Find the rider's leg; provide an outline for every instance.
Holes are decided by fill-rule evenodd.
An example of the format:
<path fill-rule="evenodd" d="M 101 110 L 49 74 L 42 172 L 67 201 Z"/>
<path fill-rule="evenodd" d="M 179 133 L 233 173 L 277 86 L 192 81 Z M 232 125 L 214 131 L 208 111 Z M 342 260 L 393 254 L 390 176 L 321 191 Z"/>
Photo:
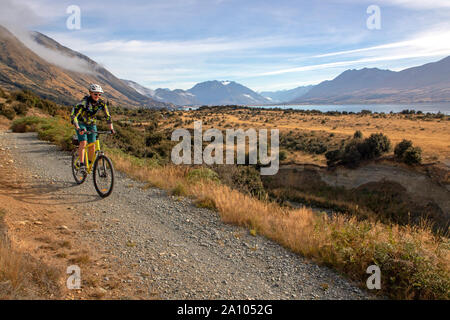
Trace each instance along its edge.
<path fill-rule="evenodd" d="M 81 163 L 85 163 L 85 150 L 87 143 L 87 134 L 81 135 L 78 130 L 77 133 L 79 144 L 78 151 L 78 155 L 80 162 Z M 79 125 L 80 129 L 82 129 L 86 130 L 86 126 L 84 124 L 80 123 Z"/>
<path fill-rule="evenodd" d="M 85 154 L 84 150 L 86 149 L 87 141 L 80 141 L 79 143 L 78 154 L 80 161 L 80 163 L 85 163 L 85 158 L 84 160 Z"/>
<path fill-rule="evenodd" d="M 94 144 L 90 144 L 88 147 L 88 152 L 89 160 L 92 164 L 93 159 L 94 161 L 95 149 L 95 142 Z"/>
<path fill-rule="evenodd" d="M 95 143 L 97 139 L 97 134 L 95 133 L 91 133 L 87 135 L 88 149 L 88 153 L 89 161 L 92 162 L 93 162 L 95 155 Z M 94 123 L 94 125 L 87 126 L 87 129 L 91 132 L 97 132 L 97 127 Z"/>

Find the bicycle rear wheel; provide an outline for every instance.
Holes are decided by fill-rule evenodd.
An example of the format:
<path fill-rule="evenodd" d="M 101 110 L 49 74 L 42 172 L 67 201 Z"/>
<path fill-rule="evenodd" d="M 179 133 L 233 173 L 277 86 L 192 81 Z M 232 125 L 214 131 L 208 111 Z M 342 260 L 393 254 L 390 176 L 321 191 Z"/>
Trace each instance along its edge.
<path fill-rule="evenodd" d="M 72 154 L 72 173 L 76 183 L 80 185 L 84 183 L 87 177 L 87 176 L 86 172 L 80 172 L 79 162 L 78 149 L 75 149 Z"/>
<path fill-rule="evenodd" d="M 105 198 L 111 195 L 114 187 L 114 169 L 112 163 L 110 159 L 104 155 L 100 155 L 96 160 L 94 164 L 93 176 L 94 184 L 96 190 L 100 197 Z"/>

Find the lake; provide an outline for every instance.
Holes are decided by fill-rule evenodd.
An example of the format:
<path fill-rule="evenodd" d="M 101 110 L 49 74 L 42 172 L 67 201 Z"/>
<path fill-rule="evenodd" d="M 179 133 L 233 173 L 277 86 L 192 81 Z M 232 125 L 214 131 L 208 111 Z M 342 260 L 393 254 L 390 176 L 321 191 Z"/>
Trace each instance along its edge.
<path fill-rule="evenodd" d="M 318 110 L 323 112 L 334 111 L 359 112 L 363 110 L 369 110 L 373 112 L 381 112 L 388 113 L 392 111 L 396 113 L 406 109 L 418 111 L 434 113 L 440 112 L 450 116 L 450 102 L 446 103 L 434 103 L 426 104 L 428 103 L 416 104 L 362 104 L 340 105 L 275 105 L 253 106 L 249 107 L 256 108 L 276 108 L 285 109 L 306 110 Z"/>

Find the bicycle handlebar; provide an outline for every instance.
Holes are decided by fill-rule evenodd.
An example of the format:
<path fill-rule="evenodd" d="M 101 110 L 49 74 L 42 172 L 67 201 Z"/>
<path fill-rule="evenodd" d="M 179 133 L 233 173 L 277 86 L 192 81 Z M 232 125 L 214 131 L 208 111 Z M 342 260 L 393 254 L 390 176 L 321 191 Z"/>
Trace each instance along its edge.
<path fill-rule="evenodd" d="M 86 131 L 85 134 L 112 134 L 112 132 L 110 131 Z"/>

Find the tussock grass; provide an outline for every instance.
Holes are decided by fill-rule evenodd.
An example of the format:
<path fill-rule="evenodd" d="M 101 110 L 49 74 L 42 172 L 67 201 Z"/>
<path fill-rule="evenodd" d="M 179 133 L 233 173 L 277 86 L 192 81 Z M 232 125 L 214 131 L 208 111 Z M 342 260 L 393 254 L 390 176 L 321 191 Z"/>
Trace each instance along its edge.
<path fill-rule="evenodd" d="M 0 242 L 0 283 L 4 283 L 8 286 L 11 293 L 20 289 L 24 280 L 20 270 L 23 268 L 24 262 L 21 255 L 13 251 L 11 247 L 7 243 L 3 238 Z"/>
<path fill-rule="evenodd" d="M 40 262 L 35 260 L 30 256 L 22 253 L 14 249 L 6 236 L 0 232 L 0 300 L 9 299 L 36 299 L 48 297 L 52 294 L 54 298 L 60 297 L 62 290 L 59 281 L 61 276 L 60 272 L 56 269 L 48 266 Z M 0 217 L 0 231 L 6 229 Z M 5 210 L 0 207 L 0 213 L 6 214 Z"/>

